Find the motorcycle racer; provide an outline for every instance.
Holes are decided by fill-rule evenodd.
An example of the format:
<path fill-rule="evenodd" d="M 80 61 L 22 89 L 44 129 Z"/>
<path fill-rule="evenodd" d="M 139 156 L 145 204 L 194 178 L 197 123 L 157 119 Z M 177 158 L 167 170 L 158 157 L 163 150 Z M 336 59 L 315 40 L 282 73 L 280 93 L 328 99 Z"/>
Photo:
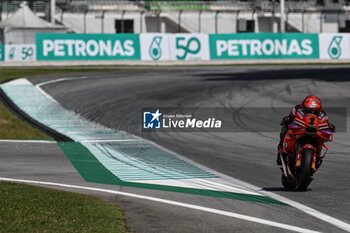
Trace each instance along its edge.
<path fill-rule="evenodd" d="M 301 104 L 299 104 L 292 108 L 292 109 L 289 115 L 283 118 L 281 123 L 282 127 L 280 135 L 280 141 L 278 145 L 277 161 L 277 165 L 281 166 L 281 160 L 279 155 L 282 151 L 282 147 L 284 139 L 285 136 L 288 130 L 288 127 L 294 120 L 297 112 L 300 112 L 302 115 L 307 114 L 312 114 L 316 115 L 319 119 L 322 119 L 328 123 L 328 128 L 334 132 L 335 132 L 335 126 L 328 121 L 328 117 L 324 110 L 323 111 L 321 100 L 317 97 L 313 95 L 309 95 L 303 100 Z"/>

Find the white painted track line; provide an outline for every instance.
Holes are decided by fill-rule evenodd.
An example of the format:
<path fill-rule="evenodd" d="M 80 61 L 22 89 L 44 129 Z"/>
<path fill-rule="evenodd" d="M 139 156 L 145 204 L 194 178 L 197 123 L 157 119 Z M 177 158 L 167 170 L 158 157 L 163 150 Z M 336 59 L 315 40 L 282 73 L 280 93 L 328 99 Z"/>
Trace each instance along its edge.
<path fill-rule="evenodd" d="M 56 141 L 42 140 L 16 140 L 6 139 L 4 140 L 0 140 L 0 144 L 1 142 L 10 143 L 31 143 L 46 144 L 54 144 L 58 143 Z"/>
<path fill-rule="evenodd" d="M 80 77 L 68 77 L 56 79 L 51 80 L 43 82 L 40 83 L 35 86 L 38 88 L 42 88 L 40 87 L 48 84 L 50 84 L 64 81 L 68 81 L 72 80 L 72 81 L 81 79 L 90 78 L 86 76 L 82 76 Z"/>
<path fill-rule="evenodd" d="M 297 202 L 281 196 L 277 194 L 271 192 L 265 191 L 260 191 L 261 193 L 266 195 L 272 198 L 287 204 L 295 208 L 300 210 L 305 213 L 310 215 L 321 220 L 329 223 L 345 231 L 350 232 L 350 224 L 347 223 L 335 218 L 325 214 L 317 210 Z"/>
<path fill-rule="evenodd" d="M 90 140 L 81 140 L 77 142 L 86 143 L 102 143 L 119 142 L 136 142 L 140 140 L 134 139 L 90 139 L 92 140 L 88 139 Z"/>
<path fill-rule="evenodd" d="M 291 231 L 305 233 L 317 233 L 320 231 L 316 231 L 294 226 L 263 219 L 249 216 L 235 213 L 216 209 L 185 203 L 159 198 L 147 196 L 130 193 L 112 190 L 91 187 L 72 185 L 59 183 L 47 182 L 31 180 L 15 179 L 9 178 L 0 178 L 0 181 L 18 182 L 21 183 L 43 185 L 75 189 L 82 190 L 99 192 L 119 195 L 124 196 L 156 202 L 176 206 L 182 207 L 205 212 L 224 216 L 243 220 L 247 221 L 261 224 L 286 230 Z"/>
<path fill-rule="evenodd" d="M 69 80 L 71 80 L 84 79 L 89 77 L 83 76 L 82 77 L 72 78 L 69 77 L 57 79 L 52 80 L 43 82 L 36 85 L 36 87 L 40 92 L 46 96 L 51 100 L 52 100 L 52 101 L 57 103 L 57 101 L 43 90 L 41 87 L 42 86 L 43 86 L 47 84 L 55 83 L 64 81 Z"/>

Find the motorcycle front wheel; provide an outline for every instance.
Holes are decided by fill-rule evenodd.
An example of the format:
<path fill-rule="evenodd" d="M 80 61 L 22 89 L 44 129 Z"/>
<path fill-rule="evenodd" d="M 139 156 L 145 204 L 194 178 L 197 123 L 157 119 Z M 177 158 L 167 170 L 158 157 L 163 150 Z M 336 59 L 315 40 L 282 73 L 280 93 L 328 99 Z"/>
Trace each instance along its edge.
<path fill-rule="evenodd" d="M 301 191 L 305 191 L 310 183 L 311 182 L 312 170 L 311 166 L 312 162 L 312 158 L 314 151 L 314 150 L 307 148 L 302 151 L 302 160 L 300 169 L 297 172 L 297 178 L 298 182 L 297 186 L 297 190 Z"/>
<path fill-rule="evenodd" d="M 287 190 L 293 190 L 295 189 L 297 184 L 293 181 L 290 181 L 283 173 L 281 179 L 283 187 Z"/>

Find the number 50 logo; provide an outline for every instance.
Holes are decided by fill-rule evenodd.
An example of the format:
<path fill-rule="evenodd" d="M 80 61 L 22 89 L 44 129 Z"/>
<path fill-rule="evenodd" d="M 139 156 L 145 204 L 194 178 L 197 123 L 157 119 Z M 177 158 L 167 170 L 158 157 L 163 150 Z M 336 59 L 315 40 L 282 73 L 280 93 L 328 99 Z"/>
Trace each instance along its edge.
<path fill-rule="evenodd" d="M 31 47 L 22 47 L 21 52 L 21 60 L 31 60 L 33 57 L 34 53 L 34 49 Z"/>
<path fill-rule="evenodd" d="M 181 35 L 176 35 L 174 36 L 175 48 L 175 60 L 208 60 L 209 58 L 208 45 L 208 37 L 207 35 L 197 34 L 179 34 Z"/>
<path fill-rule="evenodd" d="M 36 49 L 35 45 L 25 44 L 15 44 L 11 45 L 7 45 L 5 48 L 5 60 L 8 61 L 35 61 L 36 59 Z"/>

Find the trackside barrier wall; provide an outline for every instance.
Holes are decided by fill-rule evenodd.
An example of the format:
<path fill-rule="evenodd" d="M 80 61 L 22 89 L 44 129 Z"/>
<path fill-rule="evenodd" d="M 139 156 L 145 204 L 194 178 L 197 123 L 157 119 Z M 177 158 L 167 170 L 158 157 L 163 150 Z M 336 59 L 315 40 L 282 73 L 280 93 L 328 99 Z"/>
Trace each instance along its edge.
<path fill-rule="evenodd" d="M 4 47 L 1 43 L 0 46 L 0 61 L 4 61 Z"/>
<path fill-rule="evenodd" d="M 0 45 L 0 60 L 5 62 L 14 61 L 84 61 L 105 60 L 154 61 L 211 60 L 252 60 L 315 59 L 350 59 L 350 34 L 317 34 L 287 33 L 283 34 L 273 33 L 250 33 L 228 34 L 172 34 L 149 33 L 145 34 L 36 34 L 36 45 Z"/>

